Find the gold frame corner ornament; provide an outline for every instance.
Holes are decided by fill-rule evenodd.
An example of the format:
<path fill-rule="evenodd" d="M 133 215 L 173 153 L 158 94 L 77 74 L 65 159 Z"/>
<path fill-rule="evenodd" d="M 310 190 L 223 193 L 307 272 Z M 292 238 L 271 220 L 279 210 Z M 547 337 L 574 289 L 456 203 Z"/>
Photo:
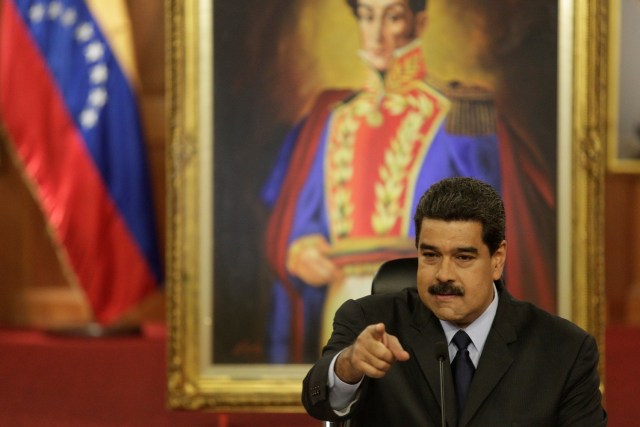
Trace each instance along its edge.
<path fill-rule="evenodd" d="M 309 366 L 304 365 L 216 365 L 211 363 L 212 309 L 212 239 L 205 236 L 212 236 L 213 116 L 213 74 L 213 2 L 204 0 L 166 0 L 168 100 L 167 104 L 169 144 L 167 152 L 167 198 L 168 210 L 167 231 L 168 407 L 175 409 L 203 409 L 219 411 L 303 412 L 300 402 L 301 381 Z M 597 0 L 559 0 L 559 56 L 559 147 L 565 139 L 565 149 L 559 148 L 558 212 L 559 294 L 559 313 L 595 335 L 604 354 L 604 322 L 603 201 L 608 103 L 608 3 Z"/>

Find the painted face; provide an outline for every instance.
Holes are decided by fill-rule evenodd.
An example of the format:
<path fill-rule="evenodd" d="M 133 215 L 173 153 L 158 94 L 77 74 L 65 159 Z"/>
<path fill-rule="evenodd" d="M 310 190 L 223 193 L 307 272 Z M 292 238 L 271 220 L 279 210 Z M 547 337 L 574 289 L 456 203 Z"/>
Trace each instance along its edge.
<path fill-rule="evenodd" d="M 408 0 L 358 0 L 357 12 L 362 49 L 370 63 L 379 71 L 384 71 L 388 69 L 392 61 L 395 50 L 404 46 L 416 38 L 423 25 L 424 17 L 424 11 L 414 15 L 408 5 Z"/>
<path fill-rule="evenodd" d="M 453 322 L 464 328 L 479 317 L 493 300 L 493 281 L 501 277 L 506 257 L 506 244 L 504 240 L 494 255 L 490 255 L 488 246 L 482 241 L 482 223 L 475 221 L 450 221 L 423 219 L 418 244 L 418 290 L 422 301 L 439 319 Z"/>

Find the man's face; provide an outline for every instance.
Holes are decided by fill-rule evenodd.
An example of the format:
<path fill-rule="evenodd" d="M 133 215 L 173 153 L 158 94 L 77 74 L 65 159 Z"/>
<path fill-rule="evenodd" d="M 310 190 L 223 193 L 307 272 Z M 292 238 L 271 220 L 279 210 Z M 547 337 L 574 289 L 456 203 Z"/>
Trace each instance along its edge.
<path fill-rule="evenodd" d="M 388 69 L 392 60 L 394 50 L 406 45 L 418 36 L 424 24 L 424 11 L 414 15 L 408 5 L 408 0 L 359 0 L 356 12 L 358 17 L 361 45 L 368 59 L 377 70 L 384 71 Z"/>
<path fill-rule="evenodd" d="M 482 223 L 475 221 L 450 221 L 423 219 L 418 244 L 418 255 L 419 261 L 417 278 L 419 295 L 422 301 L 439 319 L 450 321 L 461 327 L 465 327 L 479 317 L 493 300 L 493 281 L 501 277 L 506 256 L 506 242 L 504 241 L 493 255 L 489 254 L 489 249 L 482 240 Z"/>

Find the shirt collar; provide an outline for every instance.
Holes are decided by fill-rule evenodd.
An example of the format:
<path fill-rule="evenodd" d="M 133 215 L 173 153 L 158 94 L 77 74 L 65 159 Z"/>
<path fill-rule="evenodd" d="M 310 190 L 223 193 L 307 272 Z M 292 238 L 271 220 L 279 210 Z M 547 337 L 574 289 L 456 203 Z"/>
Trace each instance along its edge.
<path fill-rule="evenodd" d="M 496 314 L 497 310 L 499 295 L 496 287 L 493 283 L 494 297 L 492 301 L 485 311 L 474 321 L 464 329 L 471 339 L 479 354 L 481 354 L 492 324 Z M 442 326 L 445 333 L 448 345 L 451 344 L 451 341 L 456 332 L 462 328 L 453 323 L 448 321 L 440 320 Z"/>
<path fill-rule="evenodd" d="M 365 82 L 364 87 L 365 91 L 376 94 L 385 93 L 401 93 L 414 86 L 417 81 L 422 81 L 426 78 L 427 72 L 422 50 L 421 41 L 416 39 L 406 45 L 394 51 L 393 59 L 388 70 L 384 73 L 380 73 L 368 60 L 366 54 L 362 51 L 358 52 L 370 70 L 369 76 Z"/>

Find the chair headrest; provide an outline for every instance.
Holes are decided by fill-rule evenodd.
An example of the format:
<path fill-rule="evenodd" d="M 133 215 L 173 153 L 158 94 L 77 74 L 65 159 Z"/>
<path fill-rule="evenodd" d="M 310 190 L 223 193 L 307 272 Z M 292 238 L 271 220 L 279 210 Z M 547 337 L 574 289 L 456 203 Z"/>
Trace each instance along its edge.
<path fill-rule="evenodd" d="M 381 265 L 373 279 L 371 294 L 377 294 L 395 292 L 408 287 L 416 287 L 417 281 L 417 266 L 418 264 L 416 256 L 411 258 L 400 258 L 387 261 Z"/>

